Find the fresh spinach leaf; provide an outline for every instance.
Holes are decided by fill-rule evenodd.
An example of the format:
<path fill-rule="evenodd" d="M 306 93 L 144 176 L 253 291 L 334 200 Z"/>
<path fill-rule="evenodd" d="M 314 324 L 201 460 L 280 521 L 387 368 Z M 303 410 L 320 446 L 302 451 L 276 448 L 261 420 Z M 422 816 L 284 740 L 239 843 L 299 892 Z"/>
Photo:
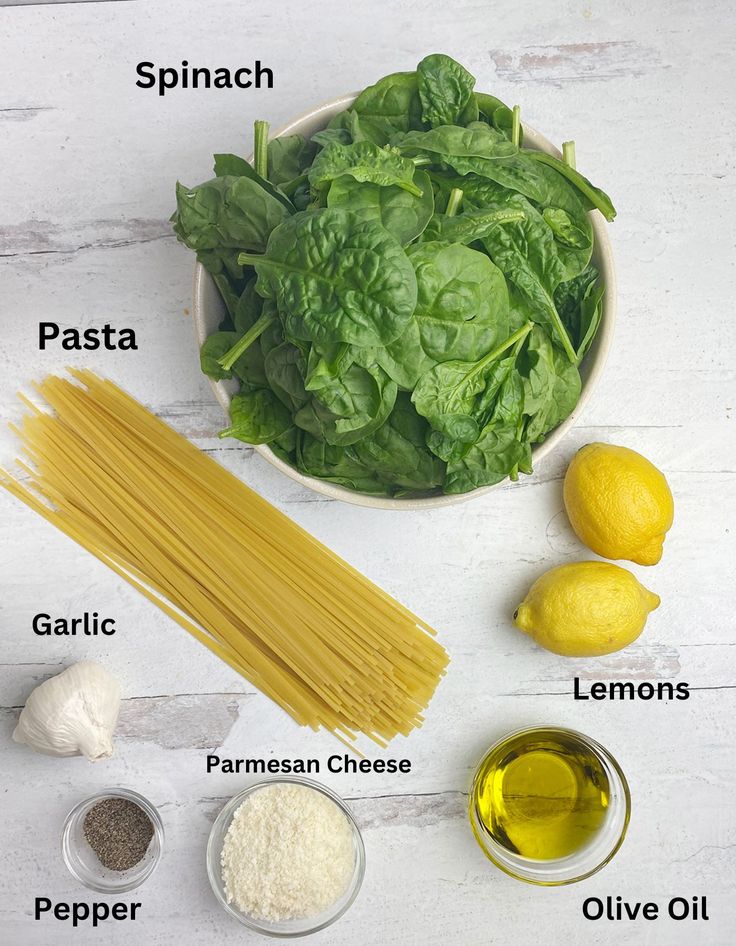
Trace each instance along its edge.
<path fill-rule="evenodd" d="M 480 118 L 493 126 L 511 140 L 513 123 L 513 110 L 496 97 L 485 93 L 476 92 L 475 97 L 478 107 Z M 523 127 L 519 127 L 519 144 L 523 144 Z"/>
<path fill-rule="evenodd" d="M 412 245 L 407 252 L 416 272 L 418 293 L 415 317 L 418 327 L 421 347 L 433 361 L 475 361 L 502 341 L 508 335 L 508 297 L 503 274 L 486 255 L 463 245 L 432 242 Z"/>
<path fill-rule="evenodd" d="M 507 365 L 496 365 L 504 352 L 520 343 L 532 329 L 532 324 L 528 323 L 508 338 L 499 346 L 475 362 L 448 361 L 438 364 L 423 375 L 417 384 L 412 395 L 412 401 L 418 413 L 428 420 L 433 429 L 463 443 L 471 443 L 476 441 L 482 428 L 482 409 L 487 410 L 495 395 L 507 369 Z"/>
<path fill-rule="evenodd" d="M 581 384 L 577 366 L 571 363 L 551 342 L 546 332 L 537 325 L 532 332 L 526 346 L 519 359 L 519 368 L 524 384 L 524 412 L 529 419 L 526 428 L 526 437 L 530 443 L 540 442 L 548 431 L 555 427 L 571 413 L 579 398 Z"/>
<path fill-rule="evenodd" d="M 256 279 L 251 277 L 246 284 L 235 306 L 232 318 L 235 331 L 238 335 L 243 335 L 256 324 L 262 313 L 264 300 L 256 291 Z"/>
<path fill-rule="evenodd" d="M 414 270 L 400 243 L 380 225 L 371 221 L 359 223 L 347 212 L 335 209 L 322 209 L 314 212 L 302 212 L 290 218 L 272 232 L 265 255 L 240 254 L 240 262 L 254 265 L 258 274 L 257 288 L 262 296 L 274 298 L 283 317 L 286 330 L 296 338 L 319 342 L 345 342 L 368 347 L 387 343 L 400 336 L 416 307 L 417 287 Z"/>
<path fill-rule="evenodd" d="M 386 145 L 386 139 L 384 135 L 376 132 L 374 127 L 362 120 L 358 113 L 351 108 L 338 114 L 331 120 L 326 128 L 312 136 L 311 140 L 322 147 L 326 147 L 335 142 L 346 145 L 367 140 L 379 146 Z"/>
<path fill-rule="evenodd" d="M 600 281 L 592 285 L 581 302 L 579 318 L 579 338 L 577 352 L 577 363 L 579 366 L 589 349 L 597 333 L 602 316 L 605 287 Z"/>
<path fill-rule="evenodd" d="M 234 154 L 214 154 L 214 169 L 216 177 L 223 177 L 232 176 L 249 178 L 260 186 L 283 205 L 289 213 L 295 212 L 295 208 L 289 199 L 268 180 L 257 173 L 248 161 Z"/>
<path fill-rule="evenodd" d="M 429 222 L 434 212 L 434 199 L 432 186 L 428 175 L 421 171 L 415 171 L 413 177 L 414 186 L 422 193 L 419 197 L 396 185 L 382 186 L 372 183 L 362 183 L 347 175 L 338 178 L 332 182 L 327 198 L 327 207 L 348 210 L 360 221 L 374 221 L 379 223 L 405 246 L 417 239 Z"/>
<path fill-rule="evenodd" d="M 234 396 L 230 405 L 231 425 L 219 433 L 220 438 L 232 437 L 251 444 L 268 443 L 285 434 L 293 424 L 289 412 L 270 389 L 263 388 L 257 390 L 239 393 Z"/>
<path fill-rule="evenodd" d="M 598 209 L 610 223 L 617 215 L 609 196 L 601 189 L 595 186 L 574 168 L 565 162 L 545 152 L 535 151 L 528 151 L 524 153 L 533 161 L 548 165 L 574 186 L 580 193 L 590 207 Z"/>
<path fill-rule="evenodd" d="M 197 251 L 197 259 L 213 277 L 221 276 L 230 286 L 232 291 L 236 293 L 236 301 L 241 292 L 250 270 L 238 262 L 238 250 L 230 248 L 210 249 Z"/>
<path fill-rule="evenodd" d="M 430 452 L 446 463 L 461 459 L 470 448 L 475 440 L 459 440 L 445 433 L 429 428 L 426 437 L 426 444 Z M 474 427 L 475 439 L 480 435 Z"/>
<path fill-rule="evenodd" d="M 394 149 L 382 148 L 370 141 L 365 140 L 346 145 L 335 142 L 328 145 L 317 155 L 307 176 L 313 188 L 318 189 L 345 175 L 349 176 L 360 182 L 368 182 L 384 187 L 397 186 L 418 197 L 422 197 L 422 189 L 414 182 L 415 166 L 413 162 L 403 157 Z"/>
<path fill-rule="evenodd" d="M 317 132 L 312 136 L 311 140 L 322 148 L 328 147 L 334 144 L 347 145 L 352 143 L 353 139 L 347 128 L 341 127 L 328 127 Z"/>
<path fill-rule="evenodd" d="M 597 332 L 602 314 L 602 302 L 604 294 L 604 286 L 598 275 L 597 269 L 590 264 L 577 278 L 561 283 L 555 294 L 555 302 L 576 348 L 578 366 L 586 354 Z"/>
<path fill-rule="evenodd" d="M 283 434 L 269 443 L 270 450 L 280 459 L 293 467 L 296 466 L 296 451 L 298 436 L 298 432 L 296 427 L 292 426 Z"/>
<path fill-rule="evenodd" d="M 524 390 L 522 379 L 515 366 L 517 356 L 513 355 L 503 362 L 494 364 L 495 388 L 492 397 L 487 397 L 488 387 L 482 399 L 481 410 L 490 415 L 477 440 L 466 449 L 452 458 L 448 464 L 445 491 L 452 493 L 496 484 L 509 475 L 514 476 L 519 468 L 529 469 L 531 452 L 528 443 L 522 441 L 520 434 L 523 426 Z"/>
<path fill-rule="evenodd" d="M 312 192 L 307 178 L 304 176 L 297 180 L 294 190 L 289 192 L 290 198 L 294 206 L 297 211 L 305 210 L 309 208 L 312 202 Z"/>
<path fill-rule="evenodd" d="M 297 454 L 297 467 L 304 474 L 331 482 L 359 492 L 380 495 L 386 495 L 389 491 L 387 484 L 378 479 L 371 469 L 358 461 L 346 448 L 328 444 L 308 434 L 303 434 L 301 450 Z"/>
<path fill-rule="evenodd" d="M 352 107 L 353 111 L 360 117 L 362 127 L 371 129 L 371 139 L 379 144 L 386 144 L 394 134 L 422 128 L 422 104 L 419 96 L 417 76 L 415 72 L 398 72 L 387 76 L 365 89 L 357 98 Z"/>
<path fill-rule="evenodd" d="M 351 444 L 371 434 L 383 424 L 393 408 L 397 394 L 396 384 L 377 366 L 370 370 L 354 363 L 342 374 L 315 390 L 309 403 L 296 414 L 295 423 L 313 435 L 334 445 L 343 446 Z"/>
<path fill-rule="evenodd" d="M 564 264 L 560 260 L 552 233 L 540 214 L 520 195 L 513 195 L 508 201 L 509 205 L 523 209 L 524 215 L 522 220 L 491 229 L 483 239 L 483 244 L 490 257 L 528 300 L 532 308 L 534 320 L 549 327 L 557 342 L 563 349 L 571 362 L 575 362 L 576 354 L 554 302 L 554 291 L 565 276 Z"/>
<path fill-rule="evenodd" d="M 234 376 L 240 380 L 243 385 L 249 388 L 257 388 L 266 386 L 267 380 L 264 369 L 263 354 L 258 344 L 252 345 L 235 359 L 229 367 L 222 367 L 222 359 L 239 340 L 238 332 L 226 331 L 218 331 L 207 338 L 200 350 L 200 363 L 203 373 L 214 380 L 228 379 Z"/>
<path fill-rule="evenodd" d="M 200 366 L 203 373 L 215 381 L 232 378 L 232 369 L 225 369 L 218 363 L 218 359 L 231 348 L 237 339 L 237 333 L 229 331 L 219 331 L 209 335 L 200 348 Z"/>
<path fill-rule="evenodd" d="M 475 424 L 472 437 L 460 438 L 456 436 L 457 430 L 433 429 L 427 437 L 427 444 L 430 450 L 449 464 L 462 460 L 481 437 L 483 431 L 489 422 L 498 422 L 514 423 L 513 419 L 499 416 L 500 412 L 499 402 L 508 402 L 508 394 L 502 397 L 502 393 L 508 388 L 508 380 L 511 374 L 517 379 L 514 383 L 521 388 L 517 396 L 521 399 L 518 410 L 519 417 L 523 400 L 523 390 L 515 365 L 518 354 L 518 349 L 523 340 L 521 335 L 510 354 L 489 364 L 484 371 L 482 386 L 478 385 L 479 395 L 468 405 L 472 411 Z"/>
<path fill-rule="evenodd" d="M 508 108 L 500 99 L 490 94 L 476 91 L 475 96 L 477 101 L 480 114 L 487 121 L 491 122 L 496 111 L 501 107 Z"/>
<path fill-rule="evenodd" d="M 543 217 L 553 233 L 557 246 L 557 252 L 565 268 L 565 279 L 569 280 L 579 275 L 590 262 L 593 246 L 593 232 L 586 206 L 576 191 L 567 181 L 548 166 L 537 164 L 537 180 L 542 192 L 539 200 L 533 202 L 535 207 L 542 212 Z"/>
<path fill-rule="evenodd" d="M 221 328 L 232 329 L 232 320 L 241 294 L 245 285 L 245 278 L 246 268 L 237 264 L 237 251 L 229 250 L 199 250 L 196 255 L 198 261 L 211 275 L 227 309 L 227 317 Z"/>
<path fill-rule="evenodd" d="M 272 139 L 267 144 L 267 156 L 268 178 L 271 183 L 277 186 L 283 186 L 300 177 L 309 167 L 315 155 L 317 149 L 315 144 L 307 141 L 300 135 L 292 135 Z"/>
<path fill-rule="evenodd" d="M 481 164 L 503 162 L 518 157 L 518 148 L 495 129 L 482 122 L 473 122 L 467 128 L 454 125 L 443 125 L 428 131 L 412 131 L 395 136 L 391 143 L 402 153 L 414 157 L 423 156 L 431 162 L 441 162 L 457 169 L 461 175 L 473 170 L 471 159 L 477 159 Z"/>
<path fill-rule="evenodd" d="M 199 251 L 232 248 L 260 251 L 265 248 L 270 233 L 289 216 L 286 207 L 250 177 L 217 177 L 191 189 L 177 183 L 177 218 L 175 228 L 178 238 L 190 248 Z"/>
<path fill-rule="evenodd" d="M 515 427 L 490 423 L 484 428 L 479 437 L 462 456 L 448 463 L 444 489 L 444 493 L 451 494 L 464 493 L 478 488 L 497 484 L 503 480 L 524 460 L 526 453 L 525 445 L 517 439 Z"/>
<path fill-rule="evenodd" d="M 482 239 L 495 227 L 523 220 L 525 211 L 520 207 L 496 207 L 488 209 L 473 210 L 457 215 L 435 214 L 422 235 L 423 242 L 442 241 L 446 243 L 469 244 Z"/>
<path fill-rule="evenodd" d="M 247 160 L 237 155 L 230 153 L 214 154 L 214 172 L 216 177 L 222 177 L 231 176 L 235 177 L 242 176 L 250 176 L 249 172 L 254 170 Z"/>
<path fill-rule="evenodd" d="M 549 207 L 543 210 L 543 218 L 552 231 L 557 241 L 571 247 L 588 249 L 592 244 L 591 235 L 576 225 L 567 212 L 559 208 Z"/>
<path fill-rule="evenodd" d="M 282 403 L 293 413 L 297 411 L 309 401 L 309 394 L 306 390 L 304 377 L 306 368 L 306 362 L 303 352 L 297 347 L 286 341 L 282 342 L 268 349 L 264 358 L 264 369 L 267 383 Z"/>
<path fill-rule="evenodd" d="M 340 377 L 341 373 L 348 370 L 354 360 L 353 351 L 361 351 L 345 343 L 319 344 L 313 343 L 310 347 L 307 360 L 306 377 L 306 388 L 310 391 L 317 391 L 326 386 L 332 385 Z"/>
<path fill-rule="evenodd" d="M 374 434 L 357 442 L 350 448 L 351 454 L 366 468 L 373 471 L 382 480 L 393 487 L 405 490 L 428 491 L 441 486 L 444 480 L 445 464 L 427 449 L 426 440 L 428 429 L 426 421 L 418 415 L 407 394 L 400 394 L 388 419 Z"/>
<path fill-rule="evenodd" d="M 265 372 L 263 352 L 260 345 L 257 341 L 239 356 L 232 366 L 233 375 L 241 381 L 241 391 L 247 388 L 255 388 L 266 387 L 268 383 Z"/>
<path fill-rule="evenodd" d="M 471 223 L 475 214 L 514 209 L 513 196 L 525 192 L 531 205 L 542 214 L 556 241 L 556 251 L 562 265 L 562 279 L 572 279 L 585 269 L 589 262 L 593 245 L 592 227 L 582 203 L 568 183 L 546 166 L 538 165 L 533 169 L 533 176 L 516 182 L 517 188 L 502 185 L 494 180 L 472 173 L 462 177 L 435 170 L 430 171 L 431 179 L 446 201 L 453 187 L 463 190 L 463 207 L 467 210 L 456 219 L 467 216 Z M 516 201 L 516 208 L 527 208 L 527 203 Z M 565 214 L 569 219 L 569 224 L 565 223 Z M 552 226 L 557 223 L 558 233 Z M 430 234 L 435 223 L 428 228 Z"/>
<path fill-rule="evenodd" d="M 450 57 L 443 54 L 433 54 L 424 58 L 417 66 L 417 78 L 418 92 L 422 107 L 422 120 L 434 128 L 443 125 L 459 124 L 464 117 L 463 125 L 477 117 L 477 103 L 473 96 L 475 78 L 462 66 Z M 476 108 L 468 112 L 471 101 Z"/>
<path fill-rule="evenodd" d="M 420 376 L 436 363 L 427 355 L 422 346 L 417 318 L 413 315 L 402 334 L 395 340 L 382 347 L 370 348 L 358 348 L 353 350 L 353 357 L 359 363 L 367 367 L 377 363 L 400 388 L 406 391 L 412 391 Z"/>
<path fill-rule="evenodd" d="M 588 263 L 592 249 L 592 228 L 585 212 L 585 207 L 572 186 L 551 167 L 533 160 L 529 151 L 520 151 L 498 132 L 483 124 L 473 124 L 465 129 L 455 129 L 450 135 L 442 128 L 422 134 L 405 135 L 396 141 L 400 150 L 415 154 L 423 154 L 431 160 L 434 152 L 436 161 L 453 169 L 460 177 L 454 179 L 435 168 L 431 169 L 431 178 L 441 186 L 453 185 L 462 188 L 467 201 L 477 209 L 497 209 L 505 204 L 510 194 L 516 193 L 524 196 L 542 211 L 549 208 L 566 213 L 571 220 L 565 229 L 568 239 L 561 241 L 560 257 L 565 264 L 567 279 L 577 275 Z M 435 151 L 414 147 L 426 138 Z M 503 144 L 494 146 L 489 136 L 494 136 Z M 434 132 L 441 133 L 433 142 L 430 137 Z M 562 218 L 553 216 L 552 222 L 561 222 Z M 484 189 L 481 180 L 487 181 Z"/>

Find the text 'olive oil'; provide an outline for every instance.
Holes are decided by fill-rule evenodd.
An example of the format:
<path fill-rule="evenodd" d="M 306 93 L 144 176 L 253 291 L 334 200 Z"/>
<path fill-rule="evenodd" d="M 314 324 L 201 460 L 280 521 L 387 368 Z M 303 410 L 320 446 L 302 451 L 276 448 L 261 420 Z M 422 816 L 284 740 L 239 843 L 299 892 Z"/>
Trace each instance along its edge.
<path fill-rule="evenodd" d="M 571 731 L 539 728 L 513 734 L 493 747 L 481 763 L 473 783 L 470 805 L 473 828 L 482 847 L 486 850 L 488 839 L 514 855 L 539 861 L 548 861 L 566 857 L 586 847 L 596 836 L 606 820 L 610 797 L 609 779 L 599 758 L 584 741 Z"/>

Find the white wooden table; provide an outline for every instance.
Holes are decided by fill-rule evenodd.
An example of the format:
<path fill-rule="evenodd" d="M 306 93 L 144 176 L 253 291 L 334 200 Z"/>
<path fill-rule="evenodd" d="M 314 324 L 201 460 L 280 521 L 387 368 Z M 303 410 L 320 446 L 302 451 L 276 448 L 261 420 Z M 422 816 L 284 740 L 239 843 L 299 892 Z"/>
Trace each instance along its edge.
<path fill-rule="evenodd" d="M 0 377 L 3 417 L 19 416 L 13 393 L 30 380 L 72 362 L 108 375 L 439 629 L 453 660 L 421 731 L 391 747 L 389 755 L 412 759 L 407 776 L 324 776 L 324 781 L 352 802 L 365 837 L 369 865 L 362 894 L 342 921 L 313 939 L 326 946 L 539 944 L 732 944 L 736 939 L 734 788 L 734 589 L 736 476 L 734 436 L 734 212 L 733 11 L 730 3 L 651 0 L 647 3 L 384 0 L 380 2 L 121 2 L 0 7 L 0 251 L 2 255 Z M 280 476 L 250 450 L 214 437 L 224 418 L 198 368 L 189 310 L 192 258 L 169 233 L 174 180 L 195 183 L 209 176 L 212 151 L 247 151 L 252 119 L 265 116 L 276 126 L 315 103 L 360 87 L 437 49 L 452 53 L 476 74 L 480 88 L 522 105 L 522 117 L 553 139 L 576 138 L 578 164 L 613 195 L 619 214 L 612 231 L 620 283 L 620 319 L 610 363 L 582 423 L 533 477 L 456 508 L 416 513 L 384 513 L 327 501 Z M 1 940 L 13 946 L 90 943 L 212 946 L 261 941 L 223 914 L 208 887 L 203 856 L 207 834 L 218 808 L 248 779 L 204 773 L 208 750 L 230 757 L 319 757 L 336 750 L 330 736 L 304 732 L 96 561 L 8 496 L 2 495 L 0 634 Z M 538 650 L 511 626 L 510 613 L 532 580 L 550 566 L 585 556 L 562 512 L 561 476 L 576 447 L 595 439 L 639 448 L 665 471 L 676 497 L 677 515 L 660 567 L 635 570 L 663 599 L 640 640 L 622 653 L 596 660 L 569 661 Z M 557 890 L 515 883 L 488 864 L 473 840 L 464 814 L 470 775 L 482 751 L 504 732 L 529 723 L 575 726 L 604 743 L 619 758 L 631 782 L 633 815 L 629 836 L 612 865 L 586 882 Z M 33 899 L 94 900 L 66 873 L 58 839 L 67 809 L 95 789 L 121 784 L 140 790 L 158 806 L 166 826 L 166 850 L 158 872 L 131 898 L 142 903 L 140 919 L 91 929 L 32 919 Z M 125 696 L 114 759 L 97 765 L 40 756 L 9 741 L 20 707 L 35 684 L 85 656 L 103 662 L 121 681 Z M 184 57 L 192 64 L 235 67 L 259 58 L 276 73 L 271 91 L 171 91 L 164 99 L 134 86 L 137 61 L 176 66 Z M 651 901 L 707 895 L 710 922 L 590 922 L 580 912 L 586 896 Z M 114 325 L 136 329 L 140 351 L 76 353 L 37 349 L 38 322 L 44 318 L 68 327 Z M 687 681 L 693 690 L 688 702 L 574 702 L 574 675 L 586 680 Z M 87 610 L 113 615 L 120 629 L 111 640 L 36 637 L 30 619 L 40 611 L 71 617 Z M 1 460 L 11 459 L 14 441 L 3 432 Z"/>

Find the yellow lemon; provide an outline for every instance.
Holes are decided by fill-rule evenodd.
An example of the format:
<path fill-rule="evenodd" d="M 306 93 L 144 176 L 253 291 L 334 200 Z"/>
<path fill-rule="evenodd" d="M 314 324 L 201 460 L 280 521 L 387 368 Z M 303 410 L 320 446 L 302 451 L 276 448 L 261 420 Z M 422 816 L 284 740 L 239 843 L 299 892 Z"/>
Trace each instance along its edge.
<path fill-rule="evenodd" d="M 514 613 L 514 622 L 517 628 L 528 634 L 542 647 L 557 654 L 576 657 L 599 656 L 620 650 L 635 640 L 644 628 L 649 613 L 660 605 L 660 598 L 642 586 L 628 570 L 608 562 L 588 561 L 566 564 L 553 568 L 540 577 L 532 586 L 523 602 Z"/>
<path fill-rule="evenodd" d="M 581 448 L 571 462 L 565 475 L 563 495 L 567 514 L 574 530 L 581 541 L 600 556 L 611 559 L 626 559 L 641 565 L 653 565 L 660 561 L 665 534 L 672 525 L 674 512 L 673 497 L 664 475 L 642 455 L 628 448 L 602 443 L 591 443 Z"/>

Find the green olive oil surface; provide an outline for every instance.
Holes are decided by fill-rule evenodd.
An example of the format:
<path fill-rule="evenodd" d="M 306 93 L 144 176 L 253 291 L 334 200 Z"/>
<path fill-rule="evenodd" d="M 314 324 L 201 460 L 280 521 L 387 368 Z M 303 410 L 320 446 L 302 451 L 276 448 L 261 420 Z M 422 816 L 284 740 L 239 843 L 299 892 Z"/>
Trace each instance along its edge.
<path fill-rule="evenodd" d="M 609 801 L 609 781 L 599 759 L 583 741 L 570 732 L 539 728 L 512 735 L 494 748 L 482 762 L 474 780 L 471 801 L 477 823 L 474 829 L 486 832 L 490 839 L 509 851 L 527 858 L 543 861 L 565 857 L 587 846 L 604 823 Z"/>

